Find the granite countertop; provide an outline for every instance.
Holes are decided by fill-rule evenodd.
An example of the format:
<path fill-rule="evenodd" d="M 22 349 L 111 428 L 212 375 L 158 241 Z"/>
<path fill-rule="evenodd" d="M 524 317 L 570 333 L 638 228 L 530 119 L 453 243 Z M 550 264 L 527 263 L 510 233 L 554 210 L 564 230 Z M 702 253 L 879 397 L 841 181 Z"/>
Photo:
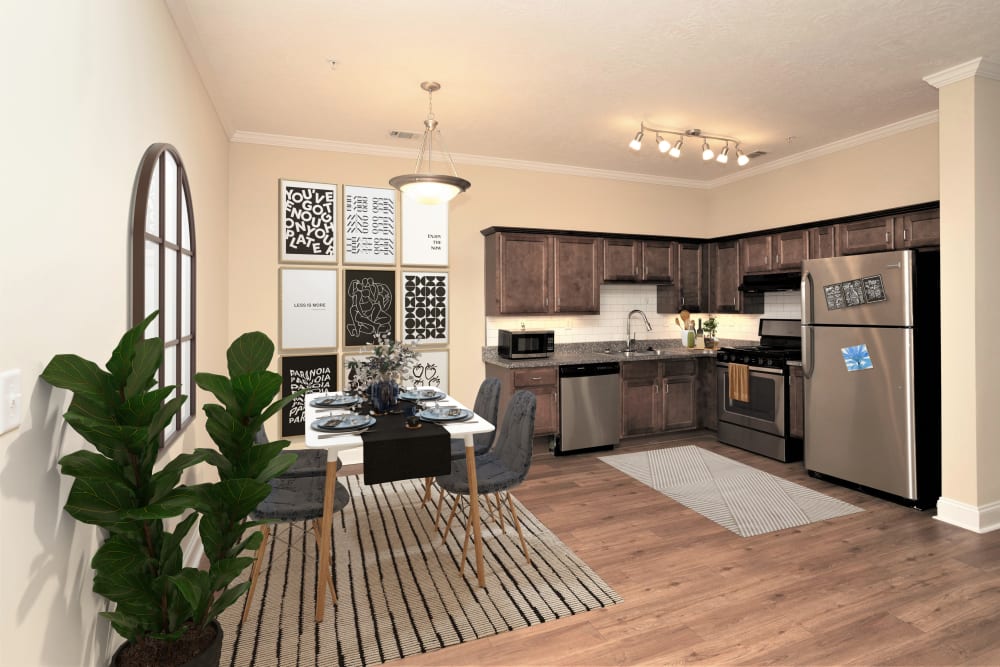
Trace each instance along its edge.
<path fill-rule="evenodd" d="M 658 349 L 660 354 L 627 355 L 623 353 L 625 345 L 623 341 L 606 341 L 602 342 L 557 344 L 552 356 L 545 358 L 512 360 L 497 356 L 497 347 L 483 347 L 482 362 L 506 368 L 526 368 L 615 361 L 619 362 L 652 361 L 663 359 L 671 360 L 704 357 L 716 357 L 716 349 L 685 348 L 678 339 L 636 340 L 636 350 Z M 745 343 L 745 341 L 730 341 L 722 340 L 719 345 Z M 609 355 L 605 350 L 615 351 Z"/>

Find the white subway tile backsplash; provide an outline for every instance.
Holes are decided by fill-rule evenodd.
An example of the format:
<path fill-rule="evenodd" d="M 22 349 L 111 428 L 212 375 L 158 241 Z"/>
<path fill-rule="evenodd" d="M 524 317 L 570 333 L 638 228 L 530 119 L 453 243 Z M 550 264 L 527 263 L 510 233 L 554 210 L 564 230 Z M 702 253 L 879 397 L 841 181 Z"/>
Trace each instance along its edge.
<path fill-rule="evenodd" d="M 639 308 L 646 314 L 654 330 L 647 333 L 638 316 L 632 320 L 637 340 L 671 338 L 679 331 L 674 322 L 676 315 L 656 313 L 656 286 L 637 284 L 608 284 L 600 286 L 601 312 L 596 315 L 574 315 L 486 317 L 485 346 L 496 346 L 498 329 L 520 329 L 522 322 L 527 329 L 554 329 L 557 344 L 625 340 L 627 314 L 634 308 Z M 716 316 L 719 322 L 718 336 L 724 339 L 757 340 L 759 315 L 720 314 Z M 801 316 L 800 291 L 765 293 L 765 317 L 797 319 Z M 695 319 L 708 317 L 707 313 L 695 313 Z"/>

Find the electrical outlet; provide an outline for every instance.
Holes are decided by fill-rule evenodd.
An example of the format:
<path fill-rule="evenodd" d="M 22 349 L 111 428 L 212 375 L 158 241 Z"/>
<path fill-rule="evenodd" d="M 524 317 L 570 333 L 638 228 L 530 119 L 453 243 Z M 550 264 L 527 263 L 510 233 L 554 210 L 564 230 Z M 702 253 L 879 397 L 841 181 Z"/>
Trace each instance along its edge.
<path fill-rule="evenodd" d="M 0 435 L 20 426 L 21 420 L 21 372 L 18 368 L 0 373 Z"/>

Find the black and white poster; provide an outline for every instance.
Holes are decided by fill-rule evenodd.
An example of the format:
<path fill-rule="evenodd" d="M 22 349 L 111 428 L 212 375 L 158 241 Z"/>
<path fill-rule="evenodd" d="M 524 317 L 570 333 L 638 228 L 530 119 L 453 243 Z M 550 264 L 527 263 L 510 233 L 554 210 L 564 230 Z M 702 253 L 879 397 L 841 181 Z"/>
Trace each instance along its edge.
<path fill-rule="evenodd" d="M 411 371 L 412 376 L 412 384 L 416 386 L 433 386 L 448 394 L 448 351 L 421 351 L 418 359 Z"/>
<path fill-rule="evenodd" d="M 280 268 L 281 312 L 281 349 L 330 348 L 337 346 L 337 269 L 302 269 Z"/>
<path fill-rule="evenodd" d="M 395 264 L 396 252 L 396 191 L 391 188 L 376 188 L 344 185 L 344 262 L 352 264 Z"/>
<path fill-rule="evenodd" d="M 448 343 L 448 273 L 403 272 L 402 277 L 403 306 L 402 317 L 403 342 Z"/>
<path fill-rule="evenodd" d="M 394 338 L 396 301 L 395 292 L 395 271 L 345 270 L 345 346 L 359 346 L 372 344 L 378 336 Z"/>
<path fill-rule="evenodd" d="M 312 262 L 335 263 L 337 259 L 337 185 L 295 181 L 282 179 L 280 183 L 281 231 L 280 262 Z"/>
<path fill-rule="evenodd" d="M 880 274 L 823 286 L 828 311 L 887 301 L 882 275 Z"/>
<path fill-rule="evenodd" d="M 310 391 L 335 391 L 337 387 L 337 355 L 306 355 L 302 356 L 285 356 L 281 358 L 282 397 L 304 389 Z M 281 437 L 300 435 L 305 434 L 305 399 L 303 395 L 282 408 Z"/>
<path fill-rule="evenodd" d="M 448 203 L 433 205 L 421 204 L 403 196 L 402 201 L 402 263 L 406 265 L 448 266 L 448 216 L 449 208 Z"/>

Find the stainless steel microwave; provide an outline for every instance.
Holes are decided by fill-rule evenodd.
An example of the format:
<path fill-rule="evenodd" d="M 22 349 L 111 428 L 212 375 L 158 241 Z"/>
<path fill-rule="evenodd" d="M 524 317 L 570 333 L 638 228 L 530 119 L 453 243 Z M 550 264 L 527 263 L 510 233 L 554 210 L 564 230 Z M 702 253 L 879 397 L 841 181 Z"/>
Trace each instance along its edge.
<path fill-rule="evenodd" d="M 501 329 L 498 332 L 498 352 L 499 356 L 510 359 L 542 358 L 551 356 L 554 351 L 554 330 L 517 330 L 513 331 Z"/>

